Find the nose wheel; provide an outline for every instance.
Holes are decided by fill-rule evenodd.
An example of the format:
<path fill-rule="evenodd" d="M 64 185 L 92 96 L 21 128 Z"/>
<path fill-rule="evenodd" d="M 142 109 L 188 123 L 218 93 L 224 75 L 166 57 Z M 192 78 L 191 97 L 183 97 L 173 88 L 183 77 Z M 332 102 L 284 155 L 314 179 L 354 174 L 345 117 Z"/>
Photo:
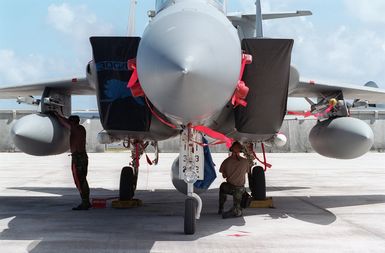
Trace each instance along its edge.
<path fill-rule="evenodd" d="M 185 201 L 184 226 L 184 233 L 188 235 L 194 234 L 196 229 L 196 219 L 199 219 L 202 208 L 202 203 L 201 199 L 194 191 L 194 183 L 198 180 L 204 180 L 204 158 L 203 147 L 197 143 L 202 142 L 202 138 L 201 134 L 190 128 L 188 128 L 183 131 L 181 135 L 179 163 L 179 179 L 183 180 L 187 185 L 187 197 Z"/>
<path fill-rule="evenodd" d="M 196 205 L 196 201 L 194 198 L 190 197 L 188 197 L 185 201 L 185 205 L 184 224 L 184 233 L 188 235 L 191 235 L 195 233 L 196 227 L 196 212 L 197 208 Z"/>

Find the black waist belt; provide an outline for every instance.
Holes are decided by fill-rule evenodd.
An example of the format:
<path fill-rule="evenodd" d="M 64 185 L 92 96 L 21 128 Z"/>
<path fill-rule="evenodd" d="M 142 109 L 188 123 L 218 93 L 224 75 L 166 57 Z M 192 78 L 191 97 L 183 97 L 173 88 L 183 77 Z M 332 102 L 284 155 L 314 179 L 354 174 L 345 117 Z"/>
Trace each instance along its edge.
<path fill-rule="evenodd" d="M 228 182 L 226 182 L 232 186 L 232 187 L 237 188 L 245 188 L 243 184 L 243 186 L 237 186 Z"/>
<path fill-rule="evenodd" d="M 85 157 L 83 156 L 88 157 L 86 152 L 75 152 L 71 154 L 71 156 L 76 157 Z"/>

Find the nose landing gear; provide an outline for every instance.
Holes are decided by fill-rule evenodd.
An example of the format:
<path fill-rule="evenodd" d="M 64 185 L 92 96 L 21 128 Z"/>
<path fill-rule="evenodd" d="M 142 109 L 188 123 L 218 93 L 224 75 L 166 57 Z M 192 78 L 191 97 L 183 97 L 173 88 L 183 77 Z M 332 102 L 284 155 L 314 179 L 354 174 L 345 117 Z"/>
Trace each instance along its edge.
<path fill-rule="evenodd" d="M 199 219 L 202 207 L 202 202 L 199 196 L 194 191 L 194 183 L 198 180 L 203 180 L 204 176 L 204 158 L 203 147 L 198 144 L 202 142 L 202 135 L 198 132 L 190 128 L 186 128 L 181 134 L 179 164 L 179 178 L 185 181 L 187 185 L 187 198 L 185 201 L 184 228 L 184 233 L 190 235 L 195 233 L 196 227 L 196 219 Z"/>

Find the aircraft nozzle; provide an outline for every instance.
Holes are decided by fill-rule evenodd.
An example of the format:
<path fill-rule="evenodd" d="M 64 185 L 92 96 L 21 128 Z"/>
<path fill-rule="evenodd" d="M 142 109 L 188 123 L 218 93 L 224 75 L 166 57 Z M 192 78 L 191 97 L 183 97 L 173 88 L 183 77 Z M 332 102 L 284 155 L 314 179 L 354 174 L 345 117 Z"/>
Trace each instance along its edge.
<path fill-rule="evenodd" d="M 205 5 L 200 10 L 200 4 L 196 3 L 195 9 L 181 8 L 179 3 L 159 13 L 151 22 L 145 31 L 139 46 L 137 57 L 137 67 L 139 80 L 146 95 L 158 110 L 181 124 L 186 124 L 190 122 L 199 122 L 206 119 L 223 108 L 230 99 L 236 86 L 240 74 L 241 52 L 240 43 L 235 29 L 227 19 L 213 7 Z"/>

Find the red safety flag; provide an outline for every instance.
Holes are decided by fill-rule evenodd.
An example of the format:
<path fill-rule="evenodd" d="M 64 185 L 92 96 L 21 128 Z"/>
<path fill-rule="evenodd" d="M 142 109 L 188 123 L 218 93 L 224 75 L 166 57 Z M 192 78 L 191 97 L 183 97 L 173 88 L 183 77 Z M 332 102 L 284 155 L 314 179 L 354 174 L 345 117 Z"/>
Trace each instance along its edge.
<path fill-rule="evenodd" d="M 141 97 L 145 95 L 145 94 L 142 88 L 138 79 L 138 76 L 136 63 L 136 59 L 130 59 L 127 64 L 128 68 L 129 69 L 133 71 L 133 72 L 129 80 L 127 87 L 130 88 L 133 97 Z"/>
<path fill-rule="evenodd" d="M 246 98 L 248 94 L 249 90 L 245 83 L 242 79 L 245 68 L 246 65 L 251 63 L 252 61 L 252 56 L 247 54 L 243 54 L 242 57 L 241 67 L 239 79 L 236 88 L 232 97 L 231 102 L 234 107 L 236 107 L 239 105 L 246 107 L 247 105 Z"/>
<path fill-rule="evenodd" d="M 197 126 L 196 126 L 191 127 L 195 130 L 205 134 L 216 140 L 220 141 L 221 143 L 225 143 L 228 148 L 230 148 L 233 142 L 233 139 L 228 137 L 223 134 L 213 130 L 205 126 L 199 125 Z M 218 142 L 217 144 L 219 144 Z"/>

